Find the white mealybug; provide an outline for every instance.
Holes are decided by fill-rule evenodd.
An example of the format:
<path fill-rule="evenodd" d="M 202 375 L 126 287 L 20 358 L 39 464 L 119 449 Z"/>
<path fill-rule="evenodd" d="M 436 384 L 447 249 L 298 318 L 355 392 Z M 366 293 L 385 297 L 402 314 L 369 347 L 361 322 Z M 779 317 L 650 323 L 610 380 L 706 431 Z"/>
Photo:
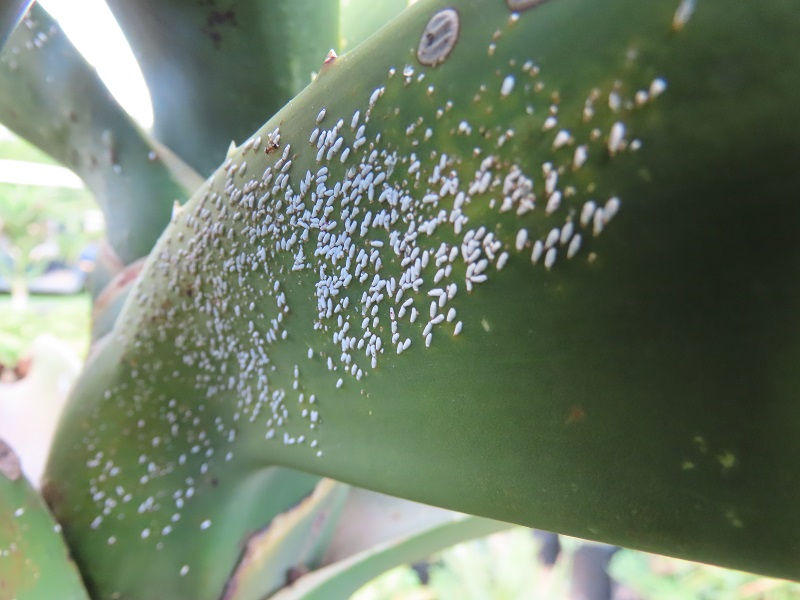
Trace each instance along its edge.
<path fill-rule="evenodd" d="M 666 91 L 667 85 L 666 80 L 660 77 L 654 79 L 651 83 L 649 87 L 649 94 L 651 98 L 655 99 Z"/>
<path fill-rule="evenodd" d="M 501 270 L 504 267 L 508 260 L 509 256 L 508 252 L 502 252 L 498 258 L 496 264 L 496 266 L 497 270 Z"/>
<path fill-rule="evenodd" d="M 557 254 L 557 250 L 553 247 L 548 250 L 545 256 L 544 266 L 548 270 L 550 270 L 554 264 L 556 260 Z"/>
<path fill-rule="evenodd" d="M 580 216 L 580 222 L 581 226 L 585 227 L 591 223 L 594 214 L 596 209 L 596 205 L 594 201 L 590 200 L 585 202 L 582 208 Z"/>
<path fill-rule="evenodd" d="M 561 129 L 555 136 L 552 146 L 552 149 L 555 150 L 559 149 L 571 143 L 572 138 L 568 130 Z"/>
<path fill-rule="evenodd" d="M 626 129 L 624 123 L 617 121 L 612 125 L 607 145 L 609 154 L 613 156 L 621 149 Z"/>
<path fill-rule="evenodd" d="M 545 210 L 545 214 L 549 215 L 558 210 L 561 204 L 562 194 L 560 191 L 556 190 L 549 196 L 547 204 Z"/>
<path fill-rule="evenodd" d="M 611 197 L 605 204 L 603 211 L 603 217 L 606 224 L 618 213 L 621 203 L 618 197 Z"/>
<path fill-rule="evenodd" d="M 541 240 L 536 240 L 534 244 L 533 243 L 533 248 L 531 256 L 531 262 L 535 264 L 538 262 L 541 257 L 544 250 L 544 246 Z"/>
<path fill-rule="evenodd" d="M 609 93 L 608 100 L 608 105 L 610 109 L 614 112 L 618 112 L 621 108 L 622 104 L 622 100 L 620 95 L 618 91 L 614 90 Z"/>
<path fill-rule="evenodd" d="M 573 158 L 573 170 L 577 170 L 584 165 L 588 157 L 588 145 L 579 145 L 575 150 Z"/>
<path fill-rule="evenodd" d="M 580 233 L 578 233 L 571 239 L 567 251 L 567 258 L 569 259 L 573 258 L 580 248 L 582 240 L 582 237 Z"/>
<path fill-rule="evenodd" d="M 514 88 L 515 84 L 515 79 L 513 75 L 507 75 L 503 80 L 500 91 L 501 96 L 506 97 L 510 95 Z"/>
<path fill-rule="evenodd" d="M 573 234 L 574 230 L 574 225 L 572 221 L 567 221 L 561 230 L 561 234 L 559 240 L 562 245 L 566 244 L 571 238 Z"/>
<path fill-rule="evenodd" d="M 559 241 L 560 237 L 560 228 L 553 228 L 548 234 L 544 246 L 547 250 L 548 249 L 554 246 Z"/>
<path fill-rule="evenodd" d="M 517 233 L 515 243 L 515 247 L 518 252 L 523 250 L 527 241 L 528 237 L 528 233 L 527 229 L 521 228 Z"/>
<path fill-rule="evenodd" d="M 690 19 L 694 12 L 696 7 L 696 0 L 681 0 L 673 16 L 672 26 L 673 30 L 678 31 L 682 30 L 685 25 Z"/>

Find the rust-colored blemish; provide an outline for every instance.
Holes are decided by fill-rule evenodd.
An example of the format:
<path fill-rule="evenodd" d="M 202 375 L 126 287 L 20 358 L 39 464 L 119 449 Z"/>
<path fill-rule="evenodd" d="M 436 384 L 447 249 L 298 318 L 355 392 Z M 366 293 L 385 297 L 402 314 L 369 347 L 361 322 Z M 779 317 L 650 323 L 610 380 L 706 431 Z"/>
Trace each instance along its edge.
<path fill-rule="evenodd" d="M 569 415 L 566 421 L 567 424 L 574 424 L 584 420 L 586 416 L 586 412 L 582 407 L 578 406 L 573 406 L 570 411 Z"/>
<path fill-rule="evenodd" d="M 335 50 L 331 49 L 328 53 L 323 63 L 323 66 L 327 66 L 333 63 L 338 57 L 337 52 L 336 54 Z"/>
<path fill-rule="evenodd" d="M 93 312 L 97 313 L 105 309 L 134 281 L 141 271 L 144 265 L 146 257 L 138 260 L 124 268 L 114 276 L 98 296 L 94 303 Z"/>

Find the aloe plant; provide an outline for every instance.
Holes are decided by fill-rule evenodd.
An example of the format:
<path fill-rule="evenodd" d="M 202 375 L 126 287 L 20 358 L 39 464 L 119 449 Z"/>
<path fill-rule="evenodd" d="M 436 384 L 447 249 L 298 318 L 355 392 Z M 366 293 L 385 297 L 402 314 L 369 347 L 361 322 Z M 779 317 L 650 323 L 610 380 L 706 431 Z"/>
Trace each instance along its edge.
<path fill-rule="evenodd" d="M 23 476 L 19 459 L 5 442 L 0 439 L 0 595 L 4 598 L 16 598 L 28 600 L 44 600 L 57 597 L 67 600 L 89 600 L 78 572 L 68 557 L 68 551 L 60 535 L 60 527 L 53 519 L 41 498 Z"/>
<path fill-rule="evenodd" d="M 501 525 L 482 521 L 416 532 L 426 543 L 377 557 L 372 551 L 302 576 L 321 564 L 339 514 L 346 514 L 347 490 L 318 476 L 465 513 L 787 578 L 800 579 L 797 458 L 800 454 L 796 314 L 798 302 L 795 163 L 798 157 L 800 15 L 789 0 L 734 5 L 720 0 L 658 0 L 643 11 L 635 0 L 420 0 L 349 52 L 318 57 L 316 79 L 226 156 L 222 165 L 162 224 L 167 192 L 148 234 L 165 229 L 134 278 L 119 274 L 95 346 L 59 427 L 43 490 L 93 598 L 262 598 L 302 575 L 280 594 L 313 594 L 317 582 L 363 571 L 444 543 Z M 156 99 L 169 95 L 161 70 L 215 56 L 204 67 L 182 70 L 181 108 L 156 100 L 156 135 L 177 123 L 168 143 L 199 171 L 223 146 L 202 141 L 241 132 L 206 115 L 230 115 L 241 99 L 244 127 L 257 109 L 246 89 L 271 90 L 225 11 L 232 63 L 225 62 L 226 45 L 201 26 L 209 8 L 174 0 L 139 9 L 131 3 L 113 3 L 136 48 L 156 37 L 164 54 L 144 69 Z M 267 43 L 275 82 L 294 81 L 306 60 L 274 59 L 299 44 L 269 46 L 270 27 L 248 21 L 241 38 Z M 275 17 L 291 33 L 299 22 L 287 3 L 277 3 Z M 172 38 L 162 35 L 166 14 L 187 25 Z M 308 22 L 336 32 L 338 18 Z M 192 126 L 169 120 L 184 108 Z M 252 77 L 236 96 L 243 68 Z M 280 84 L 273 99 L 297 89 Z"/>

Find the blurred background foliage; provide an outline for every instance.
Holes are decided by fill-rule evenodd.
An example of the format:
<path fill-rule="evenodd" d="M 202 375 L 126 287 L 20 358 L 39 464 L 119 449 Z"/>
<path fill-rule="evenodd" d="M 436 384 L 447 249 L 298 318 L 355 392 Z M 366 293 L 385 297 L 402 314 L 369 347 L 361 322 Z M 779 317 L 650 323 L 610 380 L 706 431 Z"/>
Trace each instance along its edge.
<path fill-rule="evenodd" d="M 77 355 L 83 357 L 88 347 L 90 300 L 80 284 L 91 269 L 91 260 L 81 260 L 81 255 L 102 237 L 102 221 L 91 194 L 83 186 L 72 187 L 19 183 L 0 181 L 0 302 L 0 374 L 3 366 L 13 369 L 37 336 L 47 333 L 63 339 Z M 10 179 L 19 179 L 14 169 L 22 163 L 47 166 L 56 164 L 50 157 L 0 127 L 0 163 L 10 171 Z M 48 271 L 56 276 L 50 279 L 51 292 L 71 291 L 67 294 L 58 293 L 27 295 L 28 288 L 37 284 Z M 21 287 L 18 298 L 12 298 L 11 289 L 15 281 Z"/>
<path fill-rule="evenodd" d="M 587 590 L 574 580 L 575 567 L 587 547 L 602 551 L 615 550 L 605 546 L 585 543 L 581 540 L 560 535 L 561 552 L 555 564 L 548 566 L 542 562 L 542 540 L 534 537 L 528 529 L 518 527 L 483 539 L 462 543 L 432 557 L 426 563 L 424 577 L 420 577 L 420 565 L 397 567 L 371 582 L 356 593 L 351 600 L 588 600 L 601 597 L 599 585 Z M 800 585 L 787 581 L 765 578 L 742 572 L 624 549 L 613 552 L 608 571 L 612 579 L 606 598 L 617 600 L 796 600 L 800 597 Z"/>

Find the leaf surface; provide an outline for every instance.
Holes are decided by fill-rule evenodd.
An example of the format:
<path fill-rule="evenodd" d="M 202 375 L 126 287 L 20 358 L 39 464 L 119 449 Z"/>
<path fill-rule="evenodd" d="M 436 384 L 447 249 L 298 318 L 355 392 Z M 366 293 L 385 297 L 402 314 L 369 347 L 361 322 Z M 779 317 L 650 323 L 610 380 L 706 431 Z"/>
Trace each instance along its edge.
<path fill-rule="evenodd" d="M 148 262 L 102 354 L 90 364 L 74 395 L 50 465 L 52 503 L 86 572 L 104 574 L 101 598 L 134 584 L 115 575 L 120 557 L 92 551 L 119 527 L 111 519 L 93 531 L 85 521 L 103 505 L 91 495 L 107 463 L 85 465 L 96 452 L 114 452 L 113 464 L 135 482 L 153 461 L 162 475 L 136 487 L 136 500 L 185 492 L 187 479 L 204 482 L 190 504 L 194 520 L 225 513 L 235 497 L 238 510 L 256 516 L 259 506 L 234 492 L 270 464 L 297 468 L 393 495 L 490 518 L 787 578 L 799 578 L 800 421 L 798 355 L 800 348 L 800 244 L 796 241 L 800 86 L 793 74 L 800 66 L 800 15 L 789 1 L 743 4 L 659 0 L 643 12 L 635 0 L 553 0 L 513 14 L 503 2 L 419 2 L 355 50 L 327 64 L 315 82 L 230 156 L 168 228 Z M 139 515 L 126 511 L 126 536 L 167 521 L 167 512 Z M 141 544 L 141 559 L 177 573 L 177 558 L 152 552 L 153 539 Z M 200 563 L 207 548 L 195 526 L 184 529 Z M 202 434 L 205 452 L 176 461 Z M 218 490 L 206 482 L 225 477 Z"/>

